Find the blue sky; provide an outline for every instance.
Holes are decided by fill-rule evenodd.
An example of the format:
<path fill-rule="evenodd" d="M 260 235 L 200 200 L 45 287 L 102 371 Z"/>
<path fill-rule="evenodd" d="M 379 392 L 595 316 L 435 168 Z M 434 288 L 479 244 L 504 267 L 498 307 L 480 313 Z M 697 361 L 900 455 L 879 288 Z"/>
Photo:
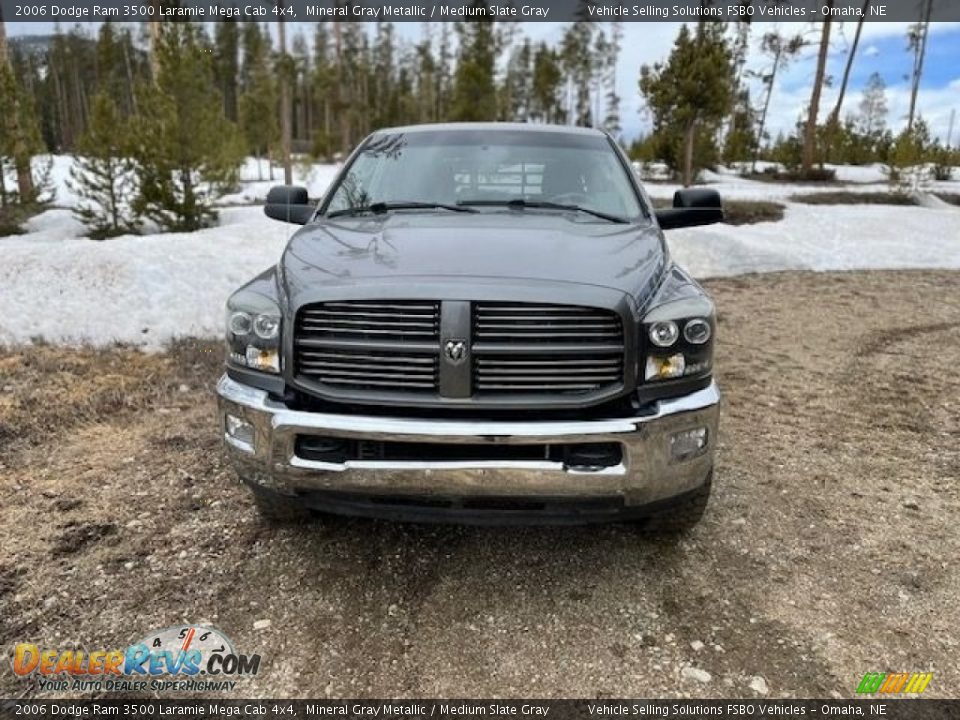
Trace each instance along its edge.
<path fill-rule="evenodd" d="M 848 92 L 853 94 L 844 101 L 845 113 L 856 111 L 860 92 L 872 73 L 878 72 L 886 83 L 890 113 L 887 124 L 896 129 L 903 124 L 908 108 L 910 80 L 913 58 L 906 50 L 907 41 L 903 33 L 896 34 L 863 38 L 853 66 Z M 960 115 L 960 27 L 935 27 L 929 38 L 917 110 L 929 121 L 933 133 L 945 141 L 948 130 L 950 110 L 955 108 Z M 814 48 L 810 48 L 804 59 L 788 72 L 783 84 L 784 95 L 797 96 L 807 99 L 815 66 Z M 828 73 L 834 78 L 834 87 L 827 92 L 825 108 L 832 108 L 854 30 L 852 25 L 833 43 L 828 65 Z M 955 145 L 960 135 L 960 127 L 955 126 L 953 140 Z M 802 108 L 793 101 L 797 113 Z"/>
<path fill-rule="evenodd" d="M 856 111 L 861 90 L 872 72 L 879 72 L 886 82 L 889 110 L 888 125 L 896 130 L 903 126 L 909 102 L 909 75 L 913 58 L 906 50 L 907 23 L 867 22 L 864 29 L 844 105 L 844 114 Z M 936 137 L 946 141 L 951 108 L 960 116 L 960 23 L 932 23 L 918 107 Z M 625 136 L 632 138 L 650 126 L 636 86 L 640 65 L 665 59 L 679 29 L 679 23 L 625 23 L 624 28 L 624 46 L 618 69 L 618 87 L 622 100 L 622 121 Z M 782 75 L 772 99 L 769 126 L 772 133 L 791 130 L 808 103 L 815 67 L 816 49 L 815 41 Z M 835 22 L 827 73 L 835 79 L 834 88 L 825 89 L 820 112 L 828 112 L 832 105 L 856 24 Z M 813 42 L 819 33 L 810 23 L 755 23 L 751 32 L 755 47 L 764 33 L 776 29 L 790 33 L 805 32 Z M 564 23 L 521 23 L 524 32 L 534 40 L 558 41 L 565 27 Z M 52 31 L 52 23 L 7 23 L 8 33 L 13 35 Z M 399 23 L 399 35 L 411 40 L 420 39 L 421 23 Z M 754 50 L 747 65 L 760 71 L 767 61 Z M 953 145 L 960 145 L 960 120 L 958 116 L 953 132 Z M 755 103 L 759 101 L 759 85 L 754 92 Z"/>

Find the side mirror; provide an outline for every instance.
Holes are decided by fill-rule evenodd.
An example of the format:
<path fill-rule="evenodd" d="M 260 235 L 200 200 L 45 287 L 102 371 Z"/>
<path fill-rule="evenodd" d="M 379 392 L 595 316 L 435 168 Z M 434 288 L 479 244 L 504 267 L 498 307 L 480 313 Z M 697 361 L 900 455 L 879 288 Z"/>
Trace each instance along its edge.
<path fill-rule="evenodd" d="M 266 216 L 279 221 L 302 225 L 310 221 L 315 210 L 314 205 L 310 204 L 306 188 L 298 186 L 279 185 L 271 188 L 267 196 L 264 212 Z"/>
<path fill-rule="evenodd" d="M 666 230 L 675 228 L 705 225 L 720 222 L 724 219 L 724 215 L 720 195 L 716 190 L 704 188 L 689 188 L 676 191 L 673 200 L 673 207 L 656 210 L 655 214 L 661 229 Z"/>

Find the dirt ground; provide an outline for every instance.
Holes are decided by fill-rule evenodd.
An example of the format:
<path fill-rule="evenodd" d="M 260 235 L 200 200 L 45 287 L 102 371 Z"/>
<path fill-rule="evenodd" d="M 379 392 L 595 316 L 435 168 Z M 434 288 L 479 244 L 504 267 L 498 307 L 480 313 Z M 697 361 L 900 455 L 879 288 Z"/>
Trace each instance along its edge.
<path fill-rule="evenodd" d="M 568 528 L 484 528 L 410 525 L 338 519 L 278 530 L 262 524 L 220 454 L 213 389 L 222 358 L 222 344 L 183 342 L 166 354 L 31 347 L 0 351 L 0 647 L 28 640 L 46 647 L 120 648 L 153 629 L 193 621 L 219 626 L 241 650 L 263 655 L 261 674 L 242 683 L 237 696 L 532 696 L 536 697 L 733 696 L 851 697 L 864 672 L 933 671 L 926 696 L 960 696 L 960 564 L 960 272 L 784 273 L 707 282 L 719 305 L 718 376 L 724 395 L 714 497 L 703 524 L 683 538 L 647 538 L 627 526 Z M 0 696 L 31 696 L 37 691 L 0 661 Z"/>

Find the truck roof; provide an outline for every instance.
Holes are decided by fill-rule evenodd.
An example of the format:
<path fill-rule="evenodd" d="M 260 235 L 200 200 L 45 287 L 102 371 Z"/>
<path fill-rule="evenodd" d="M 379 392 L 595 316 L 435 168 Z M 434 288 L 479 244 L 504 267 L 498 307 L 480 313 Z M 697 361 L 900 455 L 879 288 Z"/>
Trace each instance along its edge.
<path fill-rule="evenodd" d="M 502 122 L 454 122 L 450 123 L 439 123 L 421 124 L 382 128 L 374 132 L 379 133 L 408 133 L 434 131 L 467 130 L 492 131 L 501 130 L 539 132 L 549 132 L 565 134 L 587 135 L 605 137 L 604 131 L 594 128 L 566 125 Z"/>

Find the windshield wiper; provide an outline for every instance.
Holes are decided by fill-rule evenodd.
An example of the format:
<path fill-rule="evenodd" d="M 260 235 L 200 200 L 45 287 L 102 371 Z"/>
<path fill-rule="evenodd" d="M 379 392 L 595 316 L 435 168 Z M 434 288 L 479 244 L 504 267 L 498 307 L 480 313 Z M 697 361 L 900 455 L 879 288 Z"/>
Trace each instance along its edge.
<path fill-rule="evenodd" d="M 507 201 L 495 200 L 468 200 L 457 202 L 462 206 L 504 206 L 518 208 L 540 208 L 565 210 L 585 213 L 615 223 L 629 223 L 629 219 L 573 204 L 556 203 L 548 201 L 531 201 L 520 198 L 516 198 Z"/>
<path fill-rule="evenodd" d="M 346 215 L 354 215 L 366 212 L 377 214 L 385 213 L 391 210 L 414 209 L 444 209 L 456 212 L 477 212 L 473 208 L 443 203 L 414 201 L 394 201 L 388 202 L 380 201 L 361 206 L 343 209 L 329 213 L 326 217 L 331 218 Z"/>

